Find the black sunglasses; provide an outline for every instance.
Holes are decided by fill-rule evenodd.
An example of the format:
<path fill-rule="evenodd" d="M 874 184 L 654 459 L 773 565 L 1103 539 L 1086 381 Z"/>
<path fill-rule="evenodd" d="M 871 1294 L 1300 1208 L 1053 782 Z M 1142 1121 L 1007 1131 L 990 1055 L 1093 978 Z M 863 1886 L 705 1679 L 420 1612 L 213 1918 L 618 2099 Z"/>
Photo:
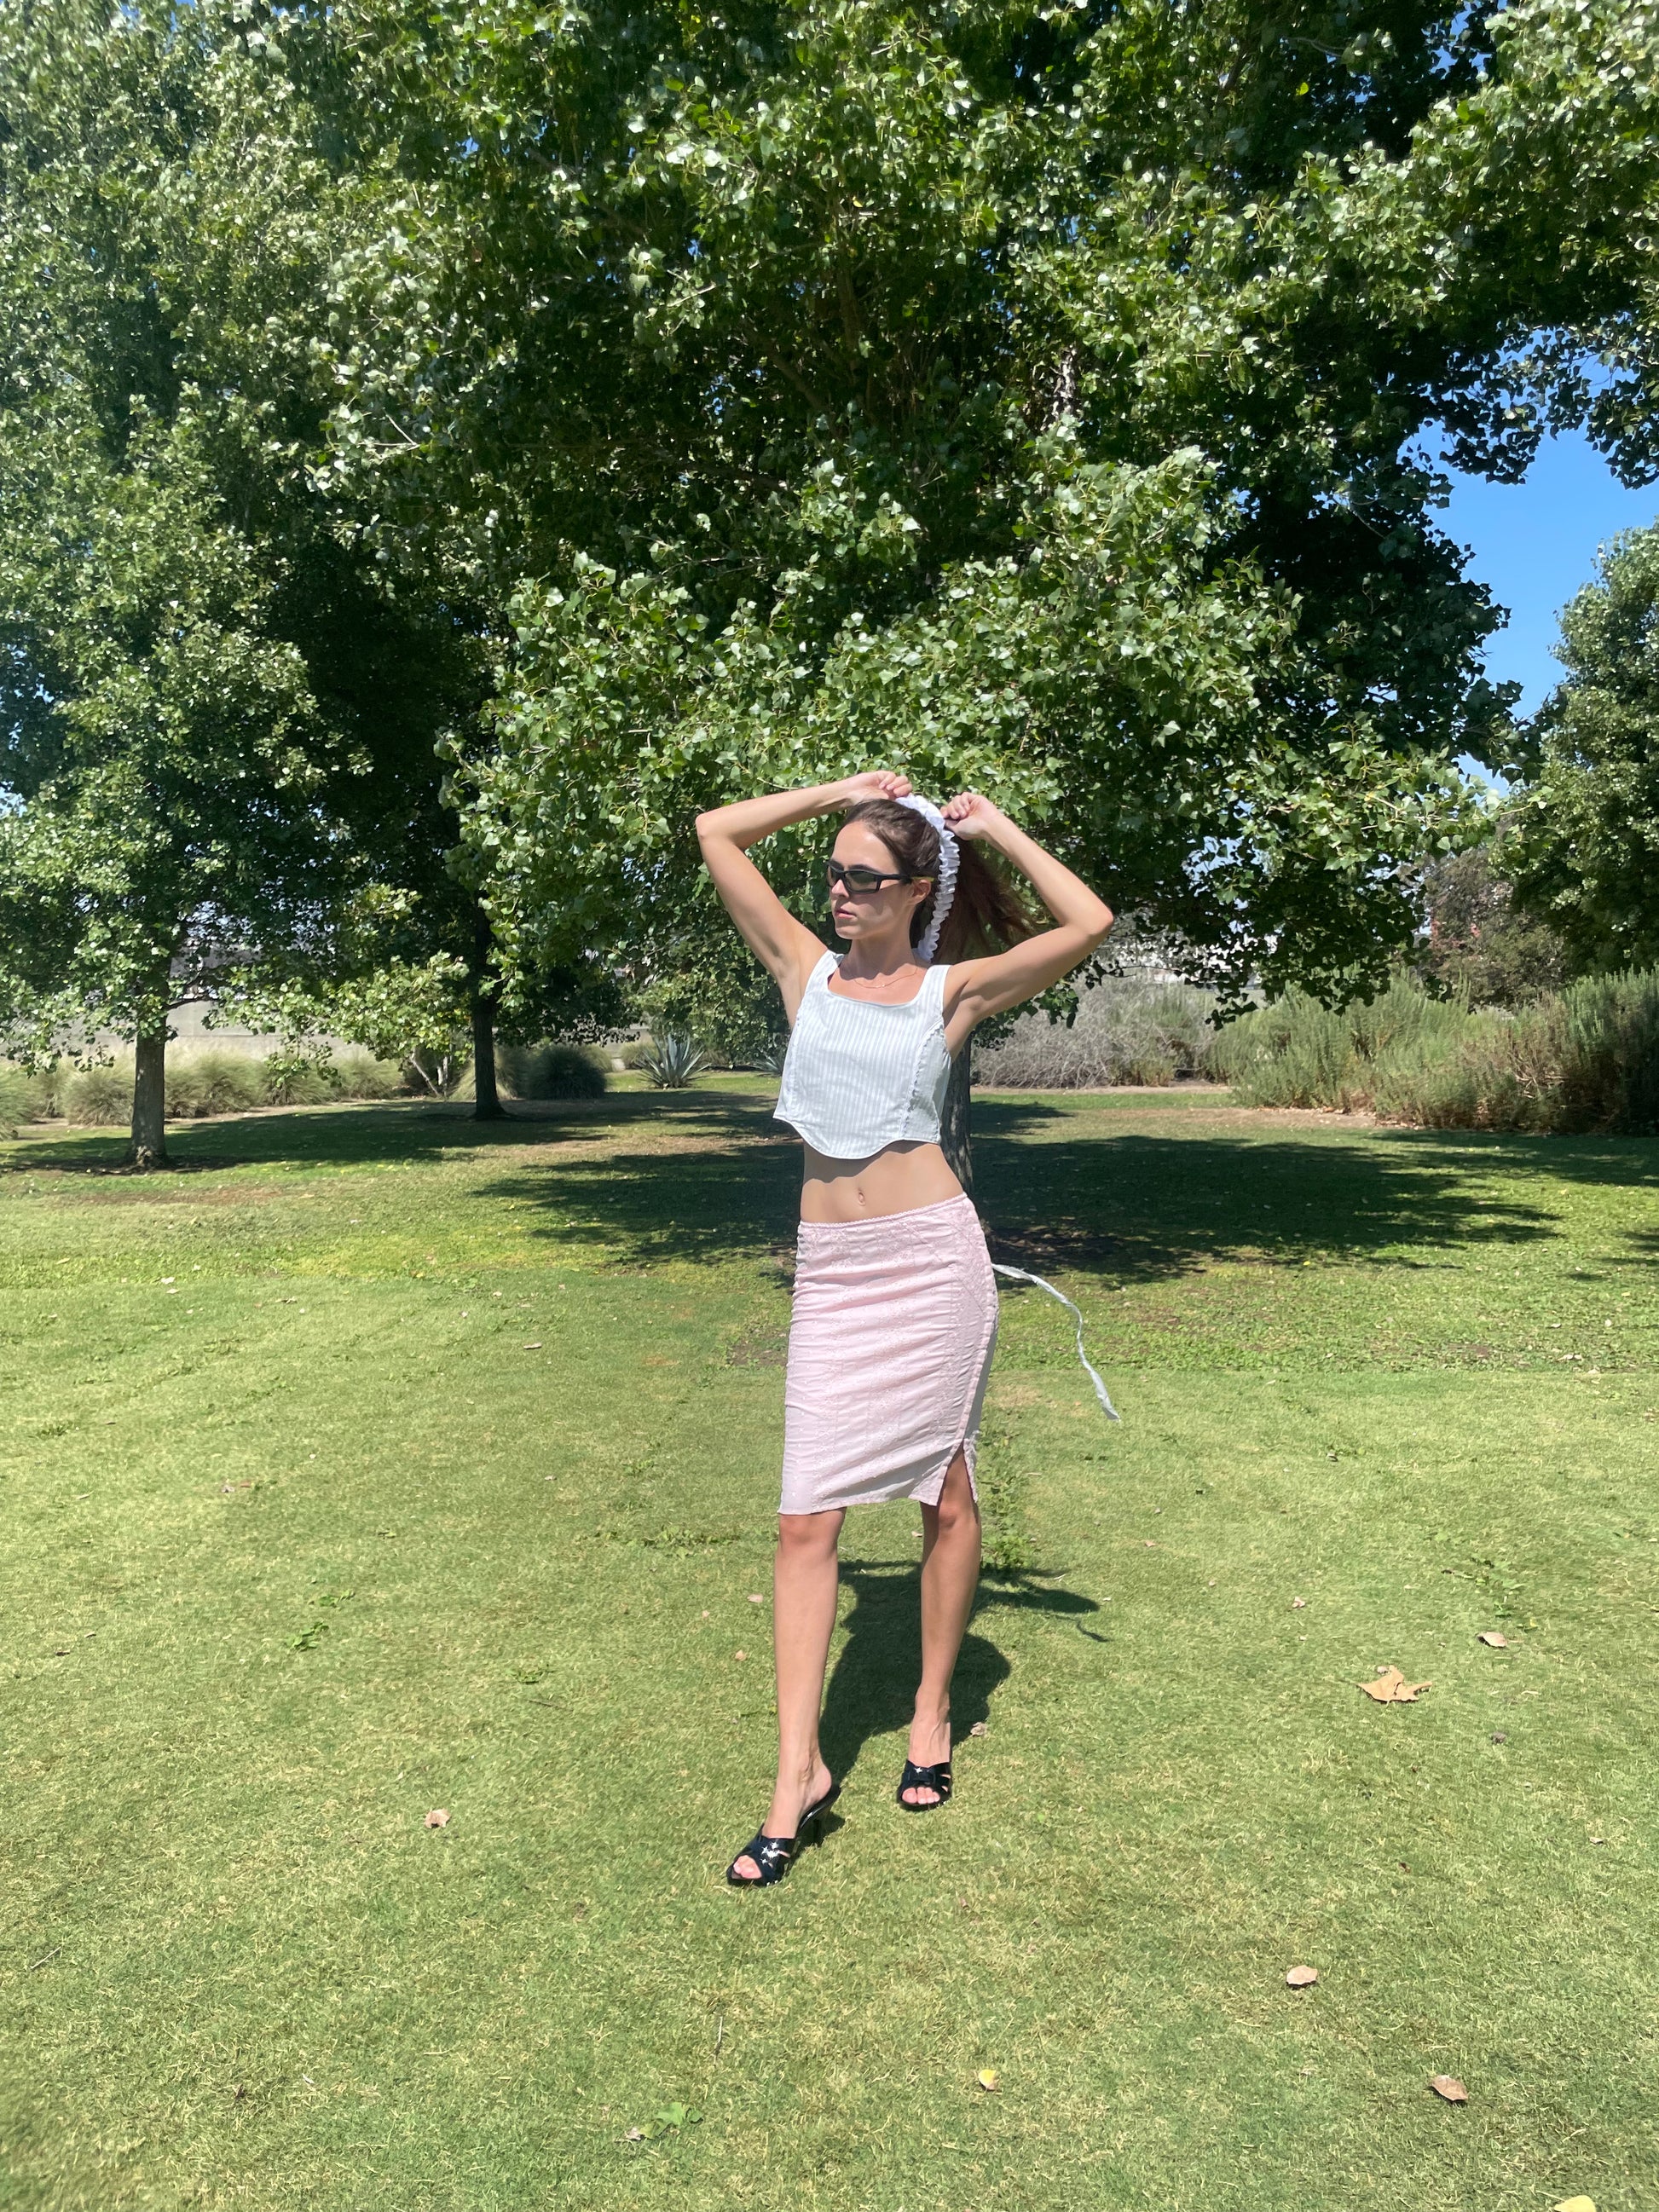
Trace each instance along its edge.
<path fill-rule="evenodd" d="M 915 879 L 908 872 L 884 873 L 866 866 L 843 864 L 832 857 L 827 863 L 826 872 L 829 883 L 832 887 L 840 882 L 852 894 L 868 894 L 875 891 L 888 882 L 908 882 Z"/>

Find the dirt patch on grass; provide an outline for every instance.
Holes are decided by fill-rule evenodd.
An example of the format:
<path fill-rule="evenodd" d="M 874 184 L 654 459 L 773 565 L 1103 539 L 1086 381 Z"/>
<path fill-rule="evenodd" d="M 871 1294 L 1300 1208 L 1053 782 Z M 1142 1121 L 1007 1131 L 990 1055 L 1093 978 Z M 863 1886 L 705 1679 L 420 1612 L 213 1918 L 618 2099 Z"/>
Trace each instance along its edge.
<path fill-rule="evenodd" d="M 101 1181 L 89 1187 L 68 1174 L 62 1179 L 72 1187 L 52 1194 L 77 1204 L 98 1206 L 152 1205 L 229 1208 L 267 1205 L 294 1197 L 294 1192 L 276 1186 L 249 1184 L 206 1188 L 179 1186 L 170 1182 L 167 1174 L 154 1174 L 118 1181 Z M 223 1168 L 225 1163 L 212 1163 L 214 1168 Z"/>

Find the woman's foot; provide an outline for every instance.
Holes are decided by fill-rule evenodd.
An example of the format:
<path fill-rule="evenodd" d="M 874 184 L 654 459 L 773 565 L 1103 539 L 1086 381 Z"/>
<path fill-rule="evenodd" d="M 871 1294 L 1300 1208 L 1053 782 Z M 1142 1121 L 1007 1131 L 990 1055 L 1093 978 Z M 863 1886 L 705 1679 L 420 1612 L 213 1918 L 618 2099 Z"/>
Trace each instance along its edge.
<path fill-rule="evenodd" d="M 787 1783 L 781 1777 L 761 1833 L 769 1838 L 793 1838 L 798 1832 L 803 1814 L 834 1789 L 833 1777 L 821 1757 L 816 1759 L 804 1783 Z M 743 1882 L 755 1882 L 761 1878 L 762 1870 L 750 1855 L 745 1852 L 734 1861 L 730 1872 Z"/>
<path fill-rule="evenodd" d="M 951 1722 L 948 1715 L 925 1721 L 919 1717 L 912 1722 L 907 1755 L 910 1763 L 918 1767 L 928 1768 L 949 1765 L 951 1756 Z M 943 1791 L 930 1784 L 917 1784 L 901 1789 L 900 1802 L 914 1808 L 927 1808 L 942 1802 Z"/>

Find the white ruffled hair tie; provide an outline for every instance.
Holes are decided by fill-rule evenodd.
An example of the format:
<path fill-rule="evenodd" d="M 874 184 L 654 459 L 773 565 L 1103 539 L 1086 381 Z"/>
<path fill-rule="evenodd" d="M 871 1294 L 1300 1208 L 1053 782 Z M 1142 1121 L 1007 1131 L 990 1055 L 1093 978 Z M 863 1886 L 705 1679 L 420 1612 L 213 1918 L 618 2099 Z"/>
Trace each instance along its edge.
<path fill-rule="evenodd" d="M 959 844 L 936 804 L 914 794 L 899 799 L 896 803 L 919 813 L 933 826 L 939 838 L 939 855 L 932 916 L 915 950 L 922 964 L 931 964 L 938 948 L 941 932 L 954 900 L 959 863 Z"/>

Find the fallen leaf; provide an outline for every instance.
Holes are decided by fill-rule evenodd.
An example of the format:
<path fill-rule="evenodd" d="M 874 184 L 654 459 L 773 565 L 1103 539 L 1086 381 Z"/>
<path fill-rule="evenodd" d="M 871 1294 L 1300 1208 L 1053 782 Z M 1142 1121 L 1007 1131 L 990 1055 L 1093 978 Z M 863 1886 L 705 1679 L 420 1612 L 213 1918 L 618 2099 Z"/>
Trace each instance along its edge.
<path fill-rule="evenodd" d="M 428 1811 L 424 1819 L 424 1825 L 427 1829 L 441 1829 L 450 1824 L 451 1814 L 447 1809 L 438 1808 Z"/>
<path fill-rule="evenodd" d="M 1358 1685 L 1364 1692 L 1377 1702 L 1401 1703 L 1414 1701 L 1420 1692 L 1433 1686 L 1431 1680 L 1407 1683 L 1398 1667 L 1388 1666 L 1379 1669 L 1377 1680 Z"/>
<path fill-rule="evenodd" d="M 762 1605 L 765 1601 L 763 1596 L 760 1594 L 749 1594 L 747 1601 L 755 1605 Z"/>
<path fill-rule="evenodd" d="M 1502 1745 L 1506 1743 L 1507 1736 L 1505 1732 L 1499 1731 L 1492 1734 L 1490 1740 L 1494 1745 Z"/>
<path fill-rule="evenodd" d="M 975 2077 L 976 2083 L 984 2092 L 992 2093 L 1000 2090 L 1000 2073 L 995 2069 L 983 2068 L 977 2072 Z"/>
<path fill-rule="evenodd" d="M 521 1348 L 534 1350 L 544 1348 L 541 1340 L 526 1342 Z"/>
<path fill-rule="evenodd" d="M 1318 1971 L 1310 1966 L 1294 1966 L 1285 1974 L 1285 1984 L 1293 1989 L 1303 1989 L 1316 1984 L 1319 1979 Z"/>
<path fill-rule="evenodd" d="M 1468 2102 L 1468 2092 L 1462 2081 L 1455 2077 L 1437 2075 L 1431 2078 L 1429 2086 L 1443 2100 L 1453 2103 Z"/>
<path fill-rule="evenodd" d="M 1484 1644 L 1492 1648 L 1502 1649 L 1507 1648 L 1507 1639 L 1501 1632 L 1494 1631 L 1480 1632 L 1478 1639 Z"/>
<path fill-rule="evenodd" d="M 1304 1609 L 1307 1602 L 1304 1597 L 1297 1596 L 1291 1601 L 1292 1609 Z"/>
<path fill-rule="evenodd" d="M 969 1732 L 971 1737 L 984 1737 L 988 1732 L 988 1724 L 983 1721 L 978 1721 L 972 1724 Z"/>
<path fill-rule="evenodd" d="M 745 1661 L 747 1655 L 744 1650 L 739 1650 L 735 1652 L 735 1658 L 738 1661 Z"/>
<path fill-rule="evenodd" d="M 1553 2209 L 1553 2212 L 1597 2212 L 1593 2200 L 1589 2196 L 1578 2195 L 1558 2203 Z"/>

